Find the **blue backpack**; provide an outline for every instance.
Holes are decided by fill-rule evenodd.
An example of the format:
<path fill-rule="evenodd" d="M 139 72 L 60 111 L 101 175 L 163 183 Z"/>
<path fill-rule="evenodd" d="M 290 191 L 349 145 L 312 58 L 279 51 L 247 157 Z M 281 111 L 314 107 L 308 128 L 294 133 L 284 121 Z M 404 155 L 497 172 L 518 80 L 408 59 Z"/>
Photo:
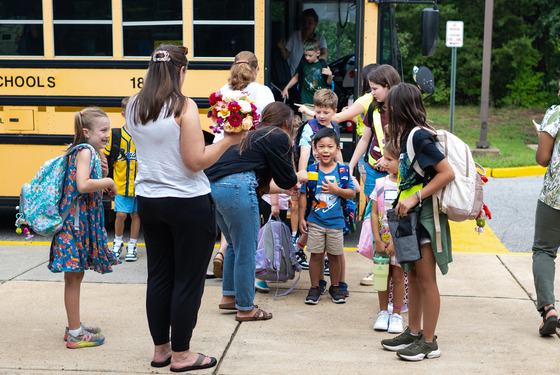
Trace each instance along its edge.
<path fill-rule="evenodd" d="M 43 236 L 50 236 L 56 234 L 62 229 L 63 223 L 73 205 L 72 203 L 65 212 L 60 213 L 59 204 L 62 196 L 64 183 L 67 175 L 68 165 L 68 161 L 71 154 L 75 152 L 77 147 L 86 145 L 92 152 L 90 171 L 99 160 L 98 154 L 90 144 L 81 144 L 69 150 L 65 154 L 49 160 L 42 166 L 31 182 L 23 185 L 20 194 L 20 203 L 18 207 L 19 211 L 16 215 L 16 225 L 19 229 L 22 225 L 26 225 L 36 233 Z"/>
<path fill-rule="evenodd" d="M 349 199 L 341 198 L 341 205 L 343 212 L 345 222 L 345 226 L 343 230 L 343 234 L 346 235 L 350 233 L 354 233 L 356 228 L 355 218 L 356 205 L 354 199 Z M 311 209 L 311 202 L 316 200 L 315 194 L 316 190 L 317 182 L 316 180 L 308 180 L 306 187 L 306 194 L 308 203 L 306 209 L 305 218 L 307 218 Z M 351 177 L 349 171 L 349 169 L 347 165 L 337 163 L 337 169 L 339 176 L 338 181 L 343 189 L 348 188 L 348 182 Z M 318 172 L 318 162 L 309 166 L 308 167 L 308 172 Z"/>

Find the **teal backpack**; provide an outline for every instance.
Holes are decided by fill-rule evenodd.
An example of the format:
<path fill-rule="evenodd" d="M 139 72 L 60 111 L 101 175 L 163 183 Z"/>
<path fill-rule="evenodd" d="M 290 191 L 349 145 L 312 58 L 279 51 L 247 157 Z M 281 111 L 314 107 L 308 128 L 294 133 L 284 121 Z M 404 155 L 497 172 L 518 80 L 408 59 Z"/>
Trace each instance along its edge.
<path fill-rule="evenodd" d="M 72 148 L 65 154 L 49 160 L 42 166 L 31 182 L 23 185 L 20 194 L 20 205 L 15 208 L 20 210 L 16 215 L 16 231 L 21 234 L 21 226 L 27 226 L 36 233 L 43 236 L 50 236 L 59 232 L 62 228 L 63 223 L 73 205 L 72 203 L 65 212 L 60 213 L 59 204 L 62 196 L 64 183 L 68 169 L 68 161 L 71 154 L 75 152 L 77 147 L 86 145 L 92 152 L 90 171 L 99 159 L 98 154 L 90 144 L 82 144 Z"/>

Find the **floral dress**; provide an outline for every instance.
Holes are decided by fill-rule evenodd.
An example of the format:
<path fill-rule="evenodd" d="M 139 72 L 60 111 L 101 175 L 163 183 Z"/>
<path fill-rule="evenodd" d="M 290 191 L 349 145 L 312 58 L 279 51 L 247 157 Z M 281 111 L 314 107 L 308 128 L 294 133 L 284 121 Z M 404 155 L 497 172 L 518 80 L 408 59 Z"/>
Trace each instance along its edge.
<path fill-rule="evenodd" d="M 99 156 L 89 144 L 81 144 L 76 147 L 69 156 L 67 175 L 64 181 L 63 195 L 60 204 L 60 212 L 65 212 L 69 209 L 69 213 L 64 222 L 61 231 L 54 235 L 51 245 L 48 267 L 52 272 L 79 272 L 91 269 L 100 273 L 112 272 L 112 266 L 121 263 L 107 245 L 107 235 L 104 225 L 104 212 L 102 202 L 102 191 L 97 191 L 92 193 L 80 194 L 76 184 L 76 156 L 79 150 L 88 148 L 93 152 L 90 167 L 90 178 L 95 179 L 102 178 L 101 166 Z M 78 220 L 75 220 L 78 208 Z"/>

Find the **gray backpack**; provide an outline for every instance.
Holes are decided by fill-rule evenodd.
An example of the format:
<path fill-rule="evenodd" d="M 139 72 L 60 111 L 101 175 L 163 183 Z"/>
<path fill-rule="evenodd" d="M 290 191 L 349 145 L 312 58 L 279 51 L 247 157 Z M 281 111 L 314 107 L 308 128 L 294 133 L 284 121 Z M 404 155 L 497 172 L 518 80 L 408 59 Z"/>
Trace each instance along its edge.
<path fill-rule="evenodd" d="M 267 281 L 282 282 L 294 279 L 297 272 L 301 272 L 301 268 L 295 256 L 295 252 L 291 237 L 290 229 L 279 219 L 271 216 L 268 221 L 259 231 L 256 255 L 256 270 L 255 274 L 256 278 Z M 278 294 L 278 285 L 275 297 L 287 295 L 296 285 L 299 280 L 299 275 L 298 278 L 290 289 L 286 292 L 282 294 Z"/>

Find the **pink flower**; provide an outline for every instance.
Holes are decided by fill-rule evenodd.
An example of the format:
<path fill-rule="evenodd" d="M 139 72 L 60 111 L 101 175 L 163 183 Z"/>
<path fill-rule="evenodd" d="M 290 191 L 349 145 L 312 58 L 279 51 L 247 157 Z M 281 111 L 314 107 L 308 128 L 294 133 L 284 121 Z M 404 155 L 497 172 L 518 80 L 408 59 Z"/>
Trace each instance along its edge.
<path fill-rule="evenodd" d="M 240 125 L 242 121 L 242 117 L 238 114 L 231 114 L 228 119 L 228 121 L 232 127 L 237 127 Z"/>

